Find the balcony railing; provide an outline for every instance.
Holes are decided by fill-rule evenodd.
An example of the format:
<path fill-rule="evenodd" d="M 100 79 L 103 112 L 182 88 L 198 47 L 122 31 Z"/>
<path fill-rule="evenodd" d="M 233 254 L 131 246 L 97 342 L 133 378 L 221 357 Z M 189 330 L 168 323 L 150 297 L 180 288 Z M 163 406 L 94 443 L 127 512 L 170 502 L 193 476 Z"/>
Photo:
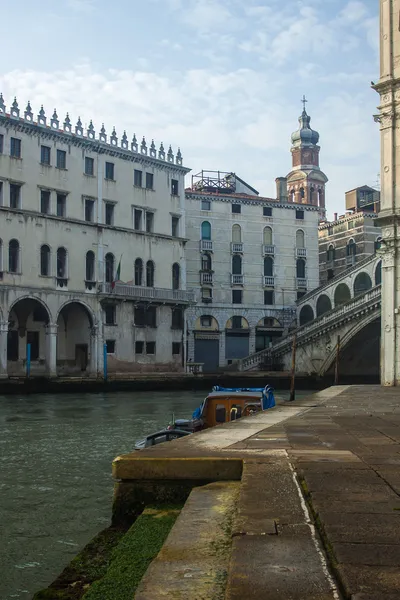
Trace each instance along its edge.
<path fill-rule="evenodd" d="M 240 274 L 232 274 L 231 277 L 231 284 L 234 285 L 243 285 L 244 283 L 244 275 Z"/>
<path fill-rule="evenodd" d="M 202 252 L 209 251 L 207 252 L 212 252 L 213 250 L 213 242 L 210 240 L 200 240 L 200 251 Z"/>
<path fill-rule="evenodd" d="M 303 258 L 307 256 L 307 252 L 306 248 L 296 248 L 296 256 L 299 257 L 303 257 Z"/>
<path fill-rule="evenodd" d="M 200 283 L 203 284 L 212 284 L 213 282 L 213 273 L 211 272 L 201 272 L 200 275 Z"/>
<path fill-rule="evenodd" d="M 232 242 L 231 245 L 231 252 L 234 253 L 243 253 L 243 244 L 242 242 L 238 243 L 236 242 Z"/>
<path fill-rule="evenodd" d="M 125 284 L 116 283 L 113 289 L 110 283 L 102 283 L 98 285 L 100 293 L 112 295 L 129 297 L 137 299 L 148 300 L 154 300 L 162 302 L 177 302 L 190 304 L 195 302 L 195 294 L 193 291 L 183 290 L 177 290 L 157 288 L 143 287 Z"/>
<path fill-rule="evenodd" d="M 266 255 L 274 255 L 275 253 L 275 246 L 273 245 L 268 245 L 264 244 L 263 247 L 263 254 Z"/>
<path fill-rule="evenodd" d="M 297 278 L 297 288 L 307 288 L 307 279 L 305 278 Z"/>
<path fill-rule="evenodd" d="M 274 277 L 272 276 L 264 276 L 264 286 L 273 287 L 274 285 Z"/>

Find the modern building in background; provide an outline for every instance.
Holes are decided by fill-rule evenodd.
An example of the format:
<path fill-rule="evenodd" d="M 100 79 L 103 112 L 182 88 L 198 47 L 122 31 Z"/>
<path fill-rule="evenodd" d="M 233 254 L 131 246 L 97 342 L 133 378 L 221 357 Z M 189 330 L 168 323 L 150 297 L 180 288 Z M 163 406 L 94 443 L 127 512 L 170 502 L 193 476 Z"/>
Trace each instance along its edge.
<path fill-rule="evenodd" d="M 187 287 L 196 291 L 196 305 L 188 309 L 188 357 L 190 361 L 204 363 L 204 369 L 211 371 L 229 364 L 240 358 L 265 348 L 295 325 L 295 301 L 304 294 L 319 285 L 318 256 L 318 231 L 319 207 L 314 204 L 289 202 L 285 199 L 260 198 L 257 191 L 232 173 L 203 171 L 192 178 L 191 188 L 186 190 L 186 234 L 189 240 L 186 247 L 187 265 Z"/>
<path fill-rule="evenodd" d="M 174 156 L 171 146 L 166 153 L 162 143 L 157 151 L 154 143 L 138 142 L 135 135 L 130 143 L 125 132 L 118 138 L 115 129 L 107 136 L 104 126 L 96 133 L 92 122 L 84 128 L 80 119 L 72 126 L 69 116 L 61 123 L 55 110 L 50 118 L 42 107 L 36 117 L 29 103 L 22 112 L 15 99 L 8 112 L 0 95 L 0 366 L 0 376 L 25 371 L 28 345 L 31 353 L 32 373 L 45 373 L 50 376 L 74 372 L 103 373 L 103 343 L 107 343 L 109 369 L 181 369 L 184 362 L 184 311 L 193 300 L 193 294 L 186 291 L 185 242 L 185 204 L 184 177 L 189 170 L 183 166 L 180 150 Z"/>

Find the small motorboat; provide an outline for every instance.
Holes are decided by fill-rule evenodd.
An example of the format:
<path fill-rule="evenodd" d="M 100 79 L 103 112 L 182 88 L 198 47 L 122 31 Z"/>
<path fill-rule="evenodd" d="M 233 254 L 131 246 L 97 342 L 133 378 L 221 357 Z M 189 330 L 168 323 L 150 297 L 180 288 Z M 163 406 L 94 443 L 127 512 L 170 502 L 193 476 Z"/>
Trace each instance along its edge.
<path fill-rule="evenodd" d="M 194 412 L 191 419 L 173 419 L 172 423 L 165 429 L 149 435 L 135 444 L 135 449 L 140 450 L 166 441 L 170 441 L 212 427 L 228 422 L 236 421 L 242 417 L 249 416 L 274 407 L 275 401 L 272 387 L 267 385 L 263 388 L 225 388 L 218 386 L 214 386 L 212 391 Z"/>

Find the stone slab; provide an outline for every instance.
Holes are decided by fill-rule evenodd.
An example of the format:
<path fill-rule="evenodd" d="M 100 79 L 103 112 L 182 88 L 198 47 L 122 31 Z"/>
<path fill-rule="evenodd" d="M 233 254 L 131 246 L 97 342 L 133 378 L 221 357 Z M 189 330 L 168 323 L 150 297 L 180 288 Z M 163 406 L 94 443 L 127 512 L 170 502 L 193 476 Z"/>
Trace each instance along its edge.
<path fill-rule="evenodd" d="M 392 596 L 397 599 L 400 597 L 400 567 L 361 565 L 363 566 L 344 564 L 337 565 L 337 570 L 342 582 L 345 591 L 350 599 L 360 598 L 360 594 L 368 595 L 375 600 L 387 600 L 388 596 Z"/>
<path fill-rule="evenodd" d="M 324 529 L 330 541 L 344 543 L 346 542 L 378 544 L 398 544 L 400 537 L 400 514 L 379 514 L 379 518 L 374 514 L 345 514 L 325 512 L 320 514 L 320 516 Z"/>
<path fill-rule="evenodd" d="M 239 459 L 219 457 L 205 457 L 187 458 L 183 457 L 169 458 L 157 457 L 151 458 L 143 455 L 139 452 L 134 454 L 121 456 L 116 458 L 113 463 L 113 475 L 114 479 L 129 480 L 206 480 L 208 479 L 213 481 L 226 480 L 240 480 L 242 473 L 242 461 Z"/>
<path fill-rule="evenodd" d="M 335 556 L 338 562 L 341 563 L 356 565 L 394 566 L 400 567 L 400 539 L 398 544 L 379 544 L 375 543 L 369 544 L 335 544 Z"/>

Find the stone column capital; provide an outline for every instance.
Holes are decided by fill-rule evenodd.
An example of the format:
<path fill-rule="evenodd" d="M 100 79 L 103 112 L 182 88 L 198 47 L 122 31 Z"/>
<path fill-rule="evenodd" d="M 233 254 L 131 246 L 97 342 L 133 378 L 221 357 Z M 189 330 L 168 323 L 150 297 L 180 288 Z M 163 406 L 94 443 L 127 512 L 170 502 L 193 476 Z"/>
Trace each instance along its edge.
<path fill-rule="evenodd" d="M 48 323 L 45 328 L 46 334 L 49 335 L 57 335 L 58 327 L 58 325 L 53 323 Z"/>
<path fill-rule="evenodd" d="M 8 331 L 8 321 L 0 320 L 0 333 L 7 333 Z"/>

